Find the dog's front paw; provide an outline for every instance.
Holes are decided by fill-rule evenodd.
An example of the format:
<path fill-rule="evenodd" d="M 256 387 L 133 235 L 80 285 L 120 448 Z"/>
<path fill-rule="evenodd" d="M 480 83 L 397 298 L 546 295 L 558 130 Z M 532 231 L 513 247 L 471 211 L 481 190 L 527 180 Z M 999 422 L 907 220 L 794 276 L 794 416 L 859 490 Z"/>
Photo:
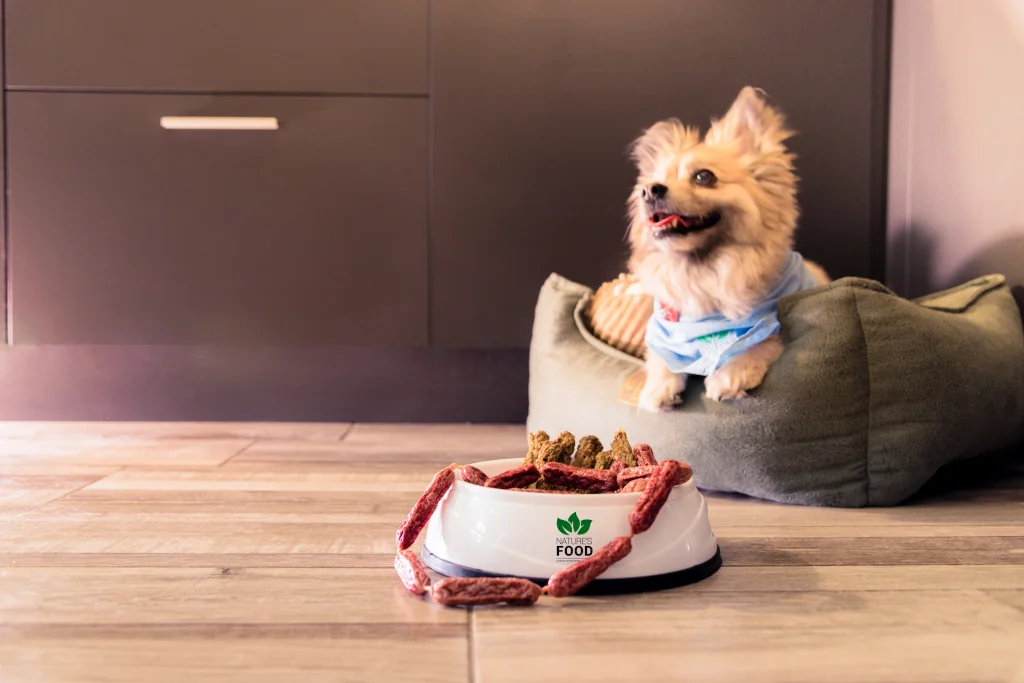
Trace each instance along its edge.
<path fill-rule="evenodd" d="M 648 377 L 638 400 L 638 407 L 649 412 L 665 412 L 681 405 L 683 400 L 681 395 L 685 387 L 685 377 L 666 372 L 652 377 Z"/>
<path fill-rule="evenodd" d="M 713 400 L 718 402 L 745 397 L 749 391 L 759 386 L 762 382 L 768 370 L 768 365 L 759 359 L 740 356 L 717 370 L 705 382 L 706 395 Z"/>
<path fill-rule="evenodd" d="M 745 397 L 748 391 L 755 389 L 762 383 L 770 367 L 782 352 L 781 341 L 777 335 L 773 335 L 745 352 L 731 359 L 705 380 L 706 395 L 714 401 L 720 401 Z"/>
<path fill-rule="evenodd" d="M 740 368 L 722 367 L 705 380 L 706 395 L 716 402 L 745 397 L 748 389 L 752 389 L 760 383 L 760 379 L 755 379 L 747 372 Z"/>

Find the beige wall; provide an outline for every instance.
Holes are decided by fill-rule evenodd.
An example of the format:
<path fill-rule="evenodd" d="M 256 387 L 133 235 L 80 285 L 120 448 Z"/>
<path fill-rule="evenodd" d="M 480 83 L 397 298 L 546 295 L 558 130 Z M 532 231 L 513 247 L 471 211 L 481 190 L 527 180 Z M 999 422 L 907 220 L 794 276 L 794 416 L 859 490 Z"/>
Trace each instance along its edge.
<path fill-rule="evenodd" d="M 1003 272 L 1015 285 L 1024 285 L 1024 0 L 894 0 L 892 99 L 890 146 L 888 282 L 898 293 L 914 296 L 991 272 Z"/>

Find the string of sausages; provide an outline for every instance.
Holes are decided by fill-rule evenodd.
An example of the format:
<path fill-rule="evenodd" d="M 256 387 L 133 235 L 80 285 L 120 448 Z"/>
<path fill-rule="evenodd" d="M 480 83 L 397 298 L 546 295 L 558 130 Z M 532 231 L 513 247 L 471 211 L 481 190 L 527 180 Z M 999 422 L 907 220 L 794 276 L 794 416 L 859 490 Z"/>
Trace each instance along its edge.
<path fill-rule="evenodd" d="M 438 472 L 415 504 L 396 534 L 397 550 L 394 567 L 404 586 L 416 596 L 428 595 L 437 603 L 449 607 L 493 604 L 532 605 L 545 593 L 557 598 L 568 597 L 580 591 L 615 563 L 627 556 L 632 548 L 632 538 L 650 528 L 674 487 L 692 478 L 692 469 L 684 463 L 674 460 L 657 461 L 650 446 L 639 443 L 633 450 L 639 466 L 597 470 L 548 461 L 539 468 L 532 464 L 525 464 L 491 477 L 471 465 L 462 466 L 453 464 Z M 411 547 L 427 524 L 439 503 L 453 484 L 457 475 L 467 483 L 493 488 L 549 493 L 566 493 L 558 490 L 542 490 L 526 488 L 542 478 L 548 482 L 573 489 L 596 493 L 643 491 L 629 515 L 630 534 L 613 539 L 590 557 L 555 573 L 544 588 L 527 579 L 505 577 L 447 578 L 432 584 L 425 566 Z"/>

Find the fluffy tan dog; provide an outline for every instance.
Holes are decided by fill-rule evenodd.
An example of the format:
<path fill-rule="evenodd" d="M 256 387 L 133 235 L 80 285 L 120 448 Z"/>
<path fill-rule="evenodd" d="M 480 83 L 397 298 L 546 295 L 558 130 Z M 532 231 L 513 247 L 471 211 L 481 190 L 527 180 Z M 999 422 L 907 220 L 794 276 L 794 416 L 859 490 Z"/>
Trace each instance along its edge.
<path fill-rule="evenodd" d="M 793 157 L 783 143 L 791 136 L 781 113 L 767 103 L 754 88 L 744 88 L 723 118 L 713 122 L 703 140 L 699 131 L 671 118 L 653 125 L 632 145 L 639 178 L 630 199 L 630 269 L 655 299 L 655 309 L 647 333 L 647 375 L 639 406 L 656 412 L 677 406 L 688 374 L 706 375 L 706 394 L 715 401 L 741 397 L 760 383 L 783 349 L 778 332 L 777 302 L 782 296 L 828 282 L 825 272 L 793 251 L 793 238 L 799 215 Z"/>

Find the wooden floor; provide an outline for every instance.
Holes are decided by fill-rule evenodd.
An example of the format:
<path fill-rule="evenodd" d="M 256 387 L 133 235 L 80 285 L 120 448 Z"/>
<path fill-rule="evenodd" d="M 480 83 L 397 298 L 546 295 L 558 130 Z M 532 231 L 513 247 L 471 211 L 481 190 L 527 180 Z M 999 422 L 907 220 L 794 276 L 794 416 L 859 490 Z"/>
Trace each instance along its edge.
<path fill-rule="evenodd" d="M 392 571 L 395 529 L 436 468 L 451 463 L 522 454 L 525 431 L 512 427 L 317 425 L 42 425 L 0 424 L 0 682 L 59 681 L 206 682 L 315 681 L 652 681 L 809 681 L 975 681 L 1024 683 L 1024 466 L 991 464 L 979 474 L 949 473 L 914 504 L 894 509 L 842 510 L 785 507 L 725 496 L 709 496 L 712 523 L 721 543 L 725 566 L 702 584 L 657 594 L 557 601 L 546 597 L 535 609 L 447 610 L 413 598 L 402 589 Z"/>

